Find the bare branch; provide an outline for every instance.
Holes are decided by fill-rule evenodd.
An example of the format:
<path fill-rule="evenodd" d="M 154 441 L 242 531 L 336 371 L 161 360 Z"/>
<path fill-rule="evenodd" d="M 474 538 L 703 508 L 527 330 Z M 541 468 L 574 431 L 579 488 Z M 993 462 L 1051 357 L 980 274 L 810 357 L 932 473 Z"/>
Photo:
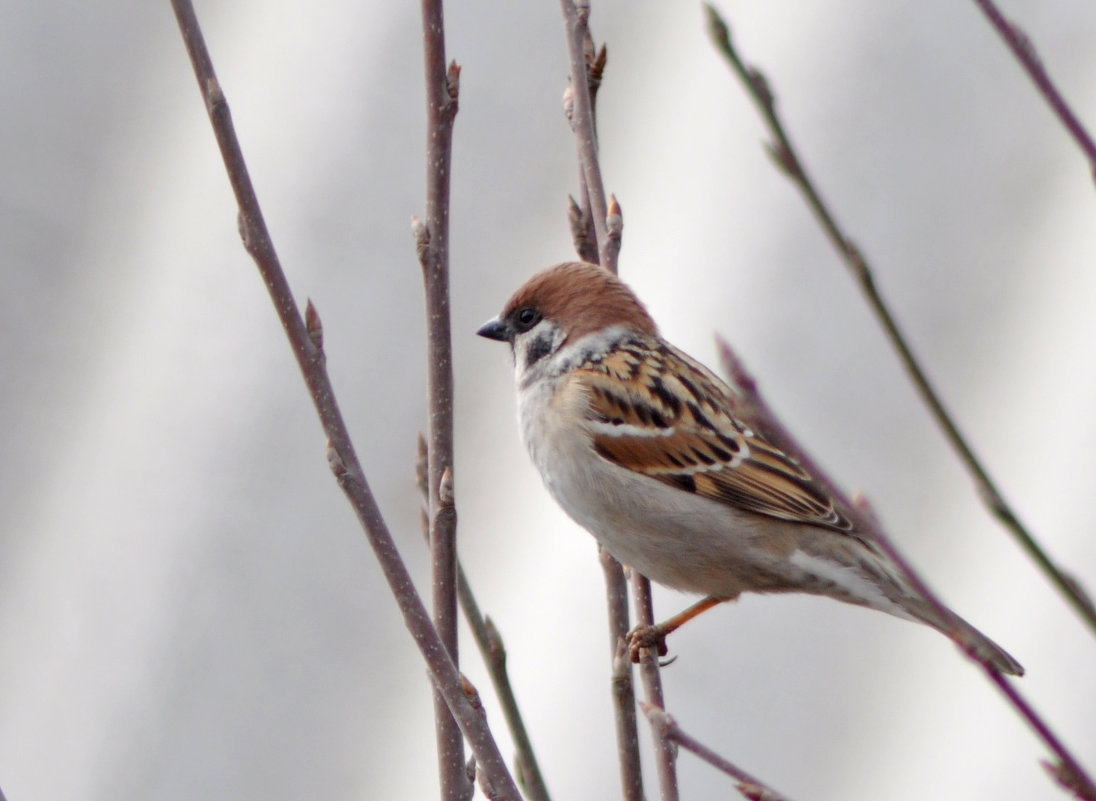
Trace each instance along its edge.
<path fill-rule="evenodd" d="M 576 135 L 580 164 L 590 203 L 589 213 L 596 235 L 601 264 L 615 274 L 617 272 L 615 259 L 609 260 L 607 226 L 607 202 L 597 154 L 597 142 L 589 80 L 588 51 L 587 42 L 588 38 L 589 0 L 560 0 L 566 27 L 571 66 L 571 97 L 570 102 L 571 112 L 569 118 Z M 598 82 L 601 74 L 599 69 Z"/>
<path fill-rule="evenodd" d="M 446 66 L 444 17 L 442 0 L 421 0 L 427 120 L 425 223 L 414 225 L 416 247 L 424 277 L 428 342 L 427 386 L 428 394 L 427 436 L 429 445 L 427 478 L 430 537 L 433 614 L 434 623 L 454 662 L 459 664 L 458 649 L 456 574 L 456 510 L 450 493 L 449 503 L 441 497 L 443 475 L 448 475 L 452 485 L 453 447 L 453 381 L 449 301 L 449 205 L 453 128 L 458 106 L 460 67 L 455 63 Z M 462 737 L 441 696 L 435 693 L 435 717 L 442 801 L 466 801 L 473 794 L 473 785 L 467 780 Z"/>
<path fill-rule="evenodd" d="M 323 330 L 314 309 L 307 326 L 294 299 L 268 231 L 231 121 L 229 109 L 215 74 L 192 4 L 187 0 L 171 1 L 214 131 L 239 208 L 239 224 L 244 246 L 256 263 L 296 357 L 328 441 L 328 460 L 339 484 L 351 502 L 400 609 L 406 625 L 420 651 L 433 680 L 499 798 L 520 801 L 520 795 L 483 716 L 466 694 L 465 684 L 429 616 L 405 566 L 367 482 L 336 401 L 321 348 L 310 334 Z"/>
<path fill-rule="evenodd" d="M 993 667 L 984 663 L 976 654 L 967 651 L 968 655 L 981 664 L 987 675 L 1012 705 L 1057 757 L 1060 763 L 1051 770 L 1057 781 L 1070 789 L 1080 798 L 1090 801 L 1096 801 L 1096 785 L 1060 739 L 1042 718 L 1018 691 L 1011 680 Z M 882 532 L 877 530 L 875 534 L 877 543 L 899 567 L 907 579 L 923 597 L 931 603 L 939 613 L 946 617 L 949 611 Z"/>
<path fill-rule="evenodd" d="M 641 701 L 640 706 L 655 731 L 667 740 L 679 745 L 737 781 L 737 788 L 749 801 L 790 801 L 786 797 L 705 746 L 682 730 L 676 720 L 663 709 Z"/>
<path fill-rule="evenodd" d="M 551 801 L 509 678 L 506 665 L 507 657 L 503 641 L 494 623 L 483 615 L 459 558 L 457 564 L 457 592 L 459 603 L 487 669 L 514 742 L 519 783 L 529 801 Z M 427 478 L 428 448 L 425 438 L 420 434 L 418 440 L 418 456 L 416 464 L 417 483 L 423 498 L 422 522 L 424 535 L 429 542 L 429 524 L 426 509 L 428 502 Z"/>
<path fill-rule="evenodd" d="M 575 134 L 578 147 L 581 206 L 571 197 L 568 216 L 576 250 L 581 258 L 592 263 L 599 263 L 616 275 L 622 217 L 617 213 L 616 247 L 610 245 L 608 208 L 598 160 L 594 103 L 607 61 L 607 49 L 595 47 L 588 28 L 589 0 L 561 0 L 571 64 L 571 86 L 564 92 L 564 112 Z M 625 801 L 643 801 L 644 797 L 639 749 L 632 668 L 625 643 L 628 630 L 627 584 L 621 564 L 603 548 L 599 548 L 599 556 L 605 576 L 609 617 L 613 700 L 622 788 Z"/>
<path fill-rule="evenodd" d="M 863 498 L 851 503 L 825 472 L 821 470 L 776 419 L 744 365 L 724 340 L 718 339 L 724 370 L 740 394 L 738 411 L 777 445 L 795 458 L 844 506 L 843 512 L 853 520 L 857 528 L 868 533 L 873 541 L 898 567 L 911 585 L 935 610 L 940 619 L 953 622 L 953 629 L 946 632 L 968 657 L 979 664 L 1016 710 L 1043 740 L 1060 761 L 1055 773 L 1056 778 L 1064 777 L 1082 799 L 1096 801 L 1096 792 L 1088 775 L 1046 723 L 1022 697 L 1010 681 L 964 634 L 961 621 L 939 599 L 894 546 L 879 525 L 869 504 Z"/>
<path fill-rule="evenodd" d="M 992 0 L 974 0 L 1020 63 L 1069 134 L 1087 158 L 1092 175 L 1096 180 L 1096 143 L 1051 79 L 1031 40 L 1023 29 L 1006 18 Z"/>
<path fill-rule="evenodd" d="M 629 619 L 627 585 L 622 566 L 599 544 L 599 559 L 605 575 L 608 605 L 608 617 L 612 666 L 612 688 L 620 770 L 624 801 L 643 801 L 644 796 L 638 740 L 632 667 L 626 645 L 626 636 L 629 630 Z"/>
<path fill-rule="evenodd" d="M 676 748 L 666 735 L 666 731 L 652 723 L 656 767 L 659 779 L 661 801 L 676 801 L 679 797 L 676 769 Z M 643 648 L 639 650 L 640 671 L 647 698 L 646 705 L 660 709 L 665 707 L 658 662 L 657 648 Z M 637 572 L 632 571 L 632 588 L 638 627 L 650 627 L 655 624 L 650 581 Z"/>
<path fill-rule="evenodd" d="M 707 6 L 709 31 L 718 49 L 744 84 L 775 140 L 768 145 L 769 154 L 777 165 L 799 188 L 826 234 L 858 284 L 918 391 L 961 461 L 971 475 L 978 493 L 993 514 L 1007 529 L 1096 635 L 1096 610 L 1077 580 L 1055 564 L 1023 523 L 997 487 L 950 415 L 900 330 L 894 316 L 876 288 L 870 267 L 859 249 L 843 231 L 804 168 L 785 131 L 776 109 L 774 96 L 767 81 L 759 70 L 745 64 L 733 46 L 727 25 L 712 6 Z"/>

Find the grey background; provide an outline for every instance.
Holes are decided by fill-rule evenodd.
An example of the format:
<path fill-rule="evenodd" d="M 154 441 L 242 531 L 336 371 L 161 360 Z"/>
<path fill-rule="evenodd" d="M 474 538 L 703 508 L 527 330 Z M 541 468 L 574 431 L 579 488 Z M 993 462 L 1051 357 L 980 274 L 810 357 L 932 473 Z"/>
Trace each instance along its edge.
<path fill-rule="evenodd" d="M 257 273 L 238 244 L 233 202 L 168 5 L 101 2 L 0 5 L 0 331 L 0 784 L 11 801 L 225 798 L 433 798 L 436 786 L 428 681 L 372 557 L 326 467 L 321 433 Z M 880 285 L 980 455 L 1053 554 L 1096 587 L 1092 476 L 1096 474 L 1093 185 L 1084 162 L 972 3 L 721 2 L 743 51 L 769 73 L 794 136 L 833 206 L 875 265 Z M 1020 686 L 1091 767 L 1096 765 L 1096 651 L 1091 638 L 984 511 L 800 199 L 763 157 L 759 119 L 706 40 L 697 4 L 600 0 L 594 4 L 593 30 L 611 49 L 600 105 L 604 176 L 625 209 L 623 270 L 674 343 L 712 363 L 714 329 L 733 340 L 785 421 L 846 485 L 867 492 L 896 539 L 948 601 L 1015 654 L 1029 670 Z M 575 187 L 574 145 L 559 108 L 567 70 L 558 3 L 463 3 L 448 5 L 449 54 L 464 66 L 453 179 L 453 294 L 461 550 L 482 603 L 506 636 L 512 673 L 555 798 L 617 796 L 602 591 L 592 540 L 552 505 L 518 444 L 505 350 L 471 334 L 534 269 L 571 257 L 564 198 Z M 198 8 L 277 245 L 298 298 L 311 297 L 323 315 L 330 368 L 374 491 L 421 585 L 425 574 L 413 473 L 414 435 L 424 422 L 424 314 L 408 216 L 422 212 L 424 119 L 417 6 L 333 1 L 307 4 L 203 3 Z M 1058 799 L 1036 763 L 1044 751 L 976 670 L 935 632 L 822 599 L 751 597 L 708 614 L 671 641 L 679 660 L 664 673 L 669 708 L 692 734 L 797 799 Z M 1014 1 L 1005 9 L 1023 23 L 1081 117 L 1096 125 L 1096 7 L 1073 0 Z M 684 798 L 731 797 L 726 779 L 684 754 L 680 760 Z M 486 694 L 488 683 L 466 636 L 464 668 Z M 658 614 L 675 612 L 687 599 L 660 593 Z"/>

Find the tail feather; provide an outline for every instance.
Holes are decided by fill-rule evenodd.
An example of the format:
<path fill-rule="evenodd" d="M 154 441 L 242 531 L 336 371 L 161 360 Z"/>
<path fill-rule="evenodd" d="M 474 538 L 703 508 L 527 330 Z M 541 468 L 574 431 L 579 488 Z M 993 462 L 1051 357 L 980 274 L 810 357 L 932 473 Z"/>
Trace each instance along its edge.
<path fill-rule="evenodd" d="M 954 613 L 949 613 L 951 619 L 942 623 L 927 619 L 924 621 L 951 639 L 963 650 L 979 661 L 991 665 L 1002 673 L 1018 676 L 1024 675 L 1024 669 L 1020 663 L 1006 651 L 968 622 Z"/>
<path fill-rule="evenodd" d="M 876 571 L 873 577 L 875 585 L 890 602 L 891 606 L 875 604 L 869 598 L 861 602 L 892 614 L 925 623 L 947 636 L 962 650 L 984 664 L 988 664 L 1004 674 L 1023 676 L 1024 670 L 1020 663 L 991 639 L 951 610 L 929 602 L 912 586 L 891 559 L 881 552 L 873 550 L 876 560 L 862 562 L 862 567 L 873 567 Z"/>

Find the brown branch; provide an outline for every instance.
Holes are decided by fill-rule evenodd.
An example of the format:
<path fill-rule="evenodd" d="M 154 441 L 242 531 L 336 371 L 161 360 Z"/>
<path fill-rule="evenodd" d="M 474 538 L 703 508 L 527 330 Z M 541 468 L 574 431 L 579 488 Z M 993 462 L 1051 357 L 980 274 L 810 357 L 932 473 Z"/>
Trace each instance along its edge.
<path fill-rule="evenodd" d="M 612 692 L 621 778 L 624 801 L 643 801 L 644 796 L 639 749 L 632 667 L 626 644 L 626 636 L 630 628 L 626 579 L 622 567 L 604 547 L 599 546 L 599 560 L 604 571 L 607 591 L 609 632 L 612 666 Z"/>
<path fill-rule="evenodd" d="M 1023 29 L 1006 18 L 991 0 L 974 0 L 1020 63 L 1070 135 L 1084 154 L 1096 180 L 1096 143 L 1076 114 L 1058 90 L 1049 75 L 1031 40 Z"/>
<path fill-rule="evenodd" d="M 580 144 L 578 155 L 578 169 L 580 205 L 570 198 L 569 219 L 576 251 L 582 260 L 592 263 L 599 263 L 597 234 L 594 227 L 590 201 Z M 607 47 L 603 44 L 598 50 L 587 25 L 583 39 L 583 53 L 586 66 L 587 84 L 590 97 L 591 117 L 596 147 L 596 101 L 607 61 Z M 564 112 L 572 131 L 576 131 L 574 112 L 574 90 L 569 86 L 564 93 Z M 607 230 L 611 242 L 613 233 Z M 614 258 L 610 263 L 615 264 L 615 253 Z"/>
<path fill-rule="evenodd" d="M 853 520 L 858 529 L 864 531 L 899 568 L 912 588 L 930 604 L 941 620 L 956 621 L 956 616 L 938 598 L 886 536 L 866 500 L 849 501 L 824 471 L 820 469 L 786 429 L 778 422 L 743 363 L 724 340 L 716 338 L 724 370 L 739 394 L 735 411 L 779 447 L 794 457 L 845 507 L 842 511 Z M 1008 678 L 1001 674 L 975 646 L 965 640 L 961 629 L 946 632 L 972 661 L 978 663 L 1015 709 L 1036 732 L 1060 761 L 1051 771 L 1058 781 L 1073 788 L 1079 797 L 1092 801 L 1096 801 L 1096 790 L 1087 774 L 1058 737 L 1018 692 Z"/>
<path fill-rule="evenodd" d="M 509 678 L 506 665 L 507 657 L 503 641 L 494 623 L 483 615 L 459 557 L 456 562 L 457 576 L 457 594 L 459 603 L 487 669 L 514 742 L 519 783 L 529 801 L 551 801 Z M 423 498 L 422 523 L 424 537 L 429 541 L 428 496 L 427 480 L 428 466 L 428 448 L 425 438 L 419 434 L 416 470 L 418 486 Z"/>
<path fill-rule="evenodd" d="M 1009 678 L 980 659 L 978 655 L 964 649 L 968 656 L 980 664 L 990 680 L 994 683 L 1014 708 L 1057 757 L 1059 761 L 1055 766 L 1047 766 L 1055 779 L 1075 793 L 1077 797 L 1089 801 L 1096 801 L 1096 785 L 1065 745 L 1036 711 L 1023 697 Z M 911 585 L 946 619 L 951 615 L 949 611 L 882 532 L 877 529 L 875 533 L 876 543 L 898 566 Z"/>
<path fill-rule="evenodd" d="M 453 661 L 459 665 L 458 647 L 456 573 L 456 512 L 452 496 L 453 439 L 453 382 L 449 298 L 449 205 L 453 128 L 458 106 L 460 68 L 455 62 L 446 66 L 443 0 L 421 0 L 427 122 L 425 223 L 414 222 L 413 227 L 424 280 L 428 342 L 427 386 L 428 396 L 427 438 L 429 445 L 428 481 L 433 620 Z M 466 801 L 474 791 L 465 769 L 462 736 L 441 695 L 435 692 L 435 719 L 442 801 Z M 449 476 L 448 497 L 443 498 L 443 476 Z"/>
<path fill-rule="evenodd" d="M 679 797 L 676 769 L 676 749 L 664 730 L 652 723 L 656 768 L 659 779 L 661 801 L 676 801 Z M 664 710 L 665 704 L 658 662 L 659 657 L 656 648 L 643 648 L 639 650 L 640 672 L 646 695 L 646 705 Z M 638 628 L 650 627 L 655 624 L 650 581 L 645 577 L 632 570 L 632 588 Z"/>
<path fill-rule="evenodd" d="M 746 87 L 774 139 L 768 146 L 770 156 L 787 177 L 797 185 L 830 240 L 858 284 L 918 391 L 961 461 L 972 476 L 977 492 L 994 516 L 1000 521 L 1091 629 L 1096 634 L 1096 609 L 1077 579 L 1056 565 L 1023 523 L 993 481 L 952 418 L 900 330 L 894 316 L 877 290 L 869 264 L 852 240 L 844 233 L 805 170 L 785 131 L 776 109 L 774 96 L 766 79 L 756 68 L 746 65 L 733 46 L 727 26 L 714 8 L 707 6 L 709 31 L 717 47 Z"/>
<path fill-rule="evenodd" d="M 564 95 L 565 114 L 575 134 L 578 150 L 581 206 L 571 198 L 568 216 L 575 246 L 580 258 L 601 265 L 616 275 L 622 220 L 617 206 L 616 220 L 610 221 L 598 159 L 594 103 L 607 61 L 607 49 L 595 47 L 588 28 L 589 0 L 561 0 L 571 64 L 571 83 Z M 602 547 L 599 554 L 606 582 L 612 665 L 612 692 L 623 797 L 627 801 L 643 801 L 644 795 L 638 743 L 638 734 L 632 668 L 625 644 L 628 629 L 627 585 L 622 565 Z M 616 247 L 610 243 L 610 224 L 615 228 Z"/>
<path fill-rule="evenodd" d="M 270 238 L 231 120 L 229 109 L 215 72 L 190 0 L 172 0 L 172 4 L 239 208 L 239 226 L 244 246 L 256 263 L 302 373 L 328 441 L 328 459 L 336 479 L 353 506 L 413 638 L 433 680 L 468 741 L 478 763 L 499 798 L 520 801 L 519 792 L 500 753 L 481 710 L 475 706 L 466 691 L 466 685 L 435 628 L 403 562 L 366 479 L 335 398 L 322 347 L 322 326 L 314 307 L 309 303 L 307 324 L 300 313 Z"/>
<path fill-rule="evenodd" d="M 786 797 L 705 746 L 682 730 L 676 720 L 662 708 L 641 702 L 640 706 L 655 731 L 667 740 L 679 745 L 737 781 L 736 787 L 743 796 L 751 801 L 790 801 Z"/>
<path fill-rule="evenodd" d="M 567 33 L 571 72 L 571 100 L 565 103 L 571 110 L 569 117 L 576 136 L 580 165 L 589 201 L 589 212 L 596 235 L 600 264 L 616 274 L 616 258 L 611 258 L 608 249 L 607 219 L 608 207 L 597 154 L 597 140 L 589 78 L 590 69 L 587 56 L 588 24 L 590 9 L 589 0 L 560 0 Z"/>

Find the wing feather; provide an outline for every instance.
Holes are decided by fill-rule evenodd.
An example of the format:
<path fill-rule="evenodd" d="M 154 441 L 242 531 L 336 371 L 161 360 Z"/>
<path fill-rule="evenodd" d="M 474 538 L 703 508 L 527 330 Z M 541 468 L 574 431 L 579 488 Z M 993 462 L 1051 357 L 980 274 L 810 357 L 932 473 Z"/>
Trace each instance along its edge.
<path fill-rule="evenodd" d="M 733 397 L 730 390 L 707 369 L 676 349 L 652 340 L 622 343 L 617 349 L 583 365 L 572 375 L 588 395 L 588 421 L 596 452 L 608 461 L 676 487 L 733 507 L 785 520 L 843 531 L 851 530 L 851 523 L 840 514 L 828 492 L 799 463 L 733 418 Z"/>

